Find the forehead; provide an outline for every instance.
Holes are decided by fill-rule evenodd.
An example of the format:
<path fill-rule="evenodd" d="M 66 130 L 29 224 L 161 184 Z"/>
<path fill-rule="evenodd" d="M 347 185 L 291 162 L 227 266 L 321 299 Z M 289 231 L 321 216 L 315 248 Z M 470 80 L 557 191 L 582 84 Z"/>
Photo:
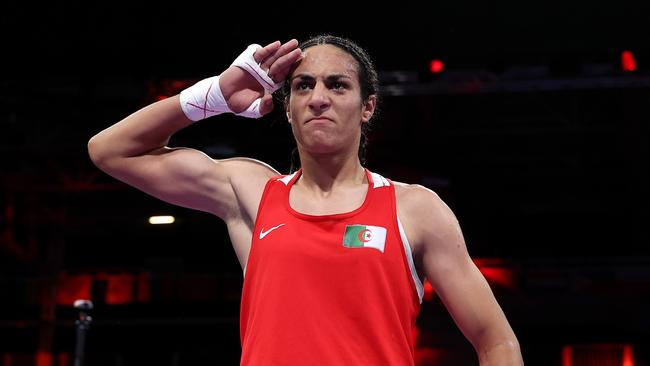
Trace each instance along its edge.
<path fill-rule="evenodd" d="M 317 75 L 340 74 L 347 75 L 356 79 L 358 72 L 358 64 L 352 56 L 338 47 L 331 45 L 316 45 L 308 48 L 304 50 L 302 59 L 293 72 L 293 76 L 300 73 Z"/>

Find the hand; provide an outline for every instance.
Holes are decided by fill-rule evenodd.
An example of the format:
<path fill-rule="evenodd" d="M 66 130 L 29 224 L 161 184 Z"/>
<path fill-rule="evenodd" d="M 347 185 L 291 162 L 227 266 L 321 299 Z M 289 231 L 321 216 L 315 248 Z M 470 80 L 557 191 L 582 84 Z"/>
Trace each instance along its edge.
<path fill-rule="evenodd" d="M 245 110 L 258 98 L 262 98 L 260 107 L 260 111 L 263 115 L 269 113 L 273 108 L 273 104 L 272 95 L 264 90 L 254 77 L 244 70 L 238 67 L 230 67 L 220 75 L 220 87 L 223 95 L 230 109 L 235 113 L 239 113 Z M 293 39 L 283 44 L 279 41 L 271 43 L 264 47 L 257 50 L 253 56 L 256 61 L 260 63 L 260 67 L 277 83 L 285 80 L 292 67 L 301 58 L 301 51 L 298 47 L 298 41 Z"/>

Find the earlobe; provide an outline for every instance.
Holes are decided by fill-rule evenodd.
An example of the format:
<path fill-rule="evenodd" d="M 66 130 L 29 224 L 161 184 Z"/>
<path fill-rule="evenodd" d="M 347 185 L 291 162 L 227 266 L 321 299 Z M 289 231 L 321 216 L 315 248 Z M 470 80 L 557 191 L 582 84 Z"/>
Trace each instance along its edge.
<path fill-rule="evenodd" d="M 289 123 L 291 123 L 291 121 L 290 112 L 286 112 L 286 116 Z"/>
<path fill-rule="evenodd" d="M 363 112 L 363 116 L 362 121 L 364 122 L 368 122 L 371 118 L 373 113 L 370 111 L 367 110 Z"/>
<path fill-rule="evenodd" d="M 368 122 L 371 118 L 373 116 L 376 104 L 376 96 L 374 95 L 370 95 L 367 101 L 364 103 L 362 115 L 362 121 L 364 122 Z"/>

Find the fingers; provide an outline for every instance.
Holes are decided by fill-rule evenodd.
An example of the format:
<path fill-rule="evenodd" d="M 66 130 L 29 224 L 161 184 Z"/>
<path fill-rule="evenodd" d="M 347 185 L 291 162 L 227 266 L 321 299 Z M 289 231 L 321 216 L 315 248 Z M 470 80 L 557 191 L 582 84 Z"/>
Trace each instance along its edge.
<path fill-rule="evenodd" d="M 265 115 L 272 111 L 274 106 L 272 94 L 268 93 L 264 93 L 266 94 L 262 97 L 260 104 L 260 114 Z"/>
<path fill-rule="evenodd" d="M 293 39 L 281 45 L 277 51 L 269 55 L 262 61 L 260 66 L 264 69 L 268 70 L 273 63 L 279 58 L 283 56 L 292 51 L 298 47 L 298 41 L 295 39 Z"/>
<path fill-rule="evenodd" d="M 287 75 L 296 62 L 302 57 L 302 53 L 300 49 L 296 48 L 290 52 L 278 58 L 270 67 L 267 73 L 267 75 L 273 79 L 273 81 L 277 83 L 283 81 L 287 76 Z"/>
<path fill-rule="evenodd" d="M 280 41 L 276 41 L 271 43 L 256 51 L 253 56 L 256 62 L 261 63 L 267 59 L 270 56 L 274 54 L 280 49 L 281 43 Z"/>
<path fill-rule="evenodd" d="M 255 61 L 260 63 L 260 67 L 267 72 L 267 73 L 275 82 L 279 82 L 283 81 L 290 67 L 298 60 L 301 55 L 301 51 L 298 47 L 298 42 L 295 38 L 285 43 L 281 44 L 278 40 L 256 51 L 254 55 Z"/>

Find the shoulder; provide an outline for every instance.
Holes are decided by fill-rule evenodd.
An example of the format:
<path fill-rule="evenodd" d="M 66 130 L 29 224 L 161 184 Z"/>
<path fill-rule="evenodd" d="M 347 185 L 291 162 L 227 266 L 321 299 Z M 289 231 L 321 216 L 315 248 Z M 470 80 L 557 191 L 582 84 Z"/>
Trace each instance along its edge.
<path fill-rule="evenodd" d="M 398 214 L 410 234 L 413 244 L 419 247 L 423 245 L 439 241 L 444 241 L 445 237 L 457 235 L 459 226 L 456 217 L 450 207 L 442 200 L 440 196 L 430 189 L 418 184 L 409 184 L 398 182 L 393 182 L 395 187 L 396 202 Z"/>
<path fill-rule="evenodd" d="M 255 182 L 259 183 L 260 180 L 264 182 L 268 181 L 271 178 L 282 175 L 278 171 L 266 163 L 256 159 L 241 157 L 235 157 L 214 161 L 228 171 L 228 175 L 231 179 L 231 183 L 240 182 L 240 183 L 249 182 Z"/>
<path fill-rule="evenodd" d="M 240 157 L 216 160 L 214 160 L 219 169 L 226 172 L 223 176 L 228 180 L 228 185 L 231 191 L 232 202 L 228 210 L 227 218 L 231 219 L 239 217 L 242 213 L 246 213 L 247 219 L 252 220 L 256 215 L 257 208 L 260 201 L 267 182 L 272 178 L 282 176 L 279 172 L 266 163 L 255 159 Z"/>
<path fill-rule="evenodd" d="M 419 184 L 410 184 L 393 181 L 395 187 L 395 191 L 397 206 L 406 214 L 428 214 L 436 216 L 445 215 L 451 213 L 449 208 L 436 192 Z"/>
<path fill-rule="evenodd" d="M 259 199 L 267 183 L 270 179 L 282 177 L 281 173 L 266 163 L 252 158 L 237 157 L 227 159 L 219 160 L 218 164 L 223 165 L 228 172 L 229 182 L 237 196 L 240 198 L 244 196 L 251 196 L 255 199 Z"/>

